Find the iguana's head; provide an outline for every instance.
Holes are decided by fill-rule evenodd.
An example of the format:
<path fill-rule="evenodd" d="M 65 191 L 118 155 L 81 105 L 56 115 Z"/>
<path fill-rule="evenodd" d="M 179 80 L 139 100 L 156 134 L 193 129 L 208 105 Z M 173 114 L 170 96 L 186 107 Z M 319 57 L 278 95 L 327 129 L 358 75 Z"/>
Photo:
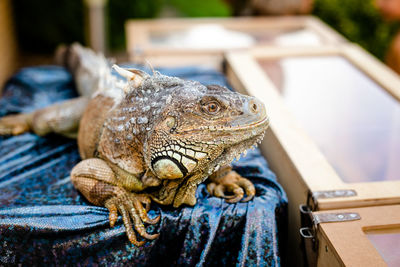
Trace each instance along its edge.
<path fill-rule="evenodd" d="M 268 125 L 268 118 L 264 105 L 256 98 L 233 92 L 226 88 L 217 85 L 205 86 L 195 81 L 186 81 L 173 77 L 169 77 L 156 73 L 152 76 L 139 72 L 135 72 L 141 76 L 135 77 L 130 86 L 135 88 L 131 88 L 126 99 L 127 103 L 131 103 L 141 114 L 135 113 L 137 124 L 141 118 L 146 118 L 139 131 L 143 138 L 144 158 L 147 166 L 159 179 L 178 179 L 188 177 L 196 172 L 202 172 L 207 176 L 219 167 L 230 163 L 237 156 L 261 140 Z"/>
<path fill-rule="evenodd" d="M 194 172 L 199 171 L 210 173 L 219 167 L 228 164 L 237 156 L 261 140 L 268 125 L 268 118 L 263 104 L 255 98 L 233 92 L 224 87 L 212 85 L 207 87 L 195 82 L 186 82 L 181 86 L 175 87 L 170 93 L 171 98 L 169 104 L 164 106 L 163 111 L 154 126 L 154 130 L 148 141 L 150 149 L 152 169 L 158 177 L 167 179 L 182 178 Z M 158 145 L 160 139 L 164 141 L 162 146 Z"/>

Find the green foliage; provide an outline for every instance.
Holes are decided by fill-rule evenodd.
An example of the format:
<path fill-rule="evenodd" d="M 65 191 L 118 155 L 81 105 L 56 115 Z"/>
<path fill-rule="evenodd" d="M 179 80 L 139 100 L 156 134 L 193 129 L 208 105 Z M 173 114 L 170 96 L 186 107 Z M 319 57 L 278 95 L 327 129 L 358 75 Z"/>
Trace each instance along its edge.
<path fill-rule="evenodd" d="M 313 13 L 350 40 L 359 44 L 383 61 L 387 49 L 392 39 L 399 28 L 397 23 L 391 23 L 385 22 L 374 5 L 373 4 L 373 0 L 315 0 Z"/>
<path fill-rule="evenodd" d="M 169 3 L 173 6 L 183 15 L 189 17 L 224 17 L 229 16 L 231 12 L 229 7 L 226 3 L 221 0 L 170 0 Z"/>
<path fill-rule="evenodd" d="M 124 36 L 125 28 L 124 26 L 127 19 L 134 18 L 152 18 L 156 16 L 159 12 L 163 6 L 164 0 L 110 0 L 108 2 L 108 28 L 109 46 L 113 49 L 122 49 L 125 44 L 125 34 Z"/>

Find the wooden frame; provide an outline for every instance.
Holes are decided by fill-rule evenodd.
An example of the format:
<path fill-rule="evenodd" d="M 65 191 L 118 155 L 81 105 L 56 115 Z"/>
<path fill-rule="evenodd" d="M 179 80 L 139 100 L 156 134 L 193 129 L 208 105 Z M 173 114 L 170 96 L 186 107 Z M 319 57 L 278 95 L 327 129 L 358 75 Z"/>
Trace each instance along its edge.
<path fill-rule="evenodd" d="M 271 117 L 270 126 L 260 148 L 287 193 L 289 201 L 289 241 L 287 250 L 293 252 L 293 258 L 299 260 L 301 256 L 298 249 L 300 242 L 300 236 L 298 232 L 301 226 L 298 206 L 309 201 L 308 194 L 312 192 L 331 190 L 351 189 L 357 191 L 357 196 L 326 199 L 318 199 L 318 210 L 334 209 L 366 206 L 396 204 L 400 204 L 400 181 L 358 183 L 352 184 L 344 183 L 319 150 L 317 146 L 300 126 L 292 114 L 287 109 L 280 94 L 272 82 L 258 63 L 256 59 L 274 59 L 289 56 L 312 56 L 335 55 L 343 56 L 381 86 L 396 99 L 400 101 L 400 79 L 396 74 L 358 46 L 345 44 L 338 46 L 330 46 L 314 48 L 273 48 L 273 47 L 254 49 L 248 52 L 231 52 L 226 54 L 226 74 L 231 85 L 239 92 L 256 96 L 264 102 Z M 295 261 L 289 264 L 298 264 Z"/>
<path fill-rule="evenodd" d="M 155 19 L 130 20 L 126 23 L 127 45 L 128 52 L 131 60 L 135 62 L 141 62 L 145 59 L 156 65 L 168 64 L 169 66 L 179 64 L 188 64 L 199 61 L 206 62 L 215 59 L 221 61 L 223 54 L 227 49 L 193 49 L 195 48 L 180 49 L 169 47 L 157 47 L 152 44 L 150 36 L 154 33 L 161 33 L 186 30 L 194 26 L 215 24 L 220 25 L 230 30 L 239 31 L 272 31 L 276 32 L 283 31 L 287 31 L 304 28 L 316 33 L 321 39 L 322 45 L 345 43 L 345 39 L 317 18 L 310 16 L 287 16 L 285 17 L 266 17 L 252 18 L 248 17 L 232 18 L 212 18 L 190 19 Z"/>
<path fill-rule="evenodd" d="M 335 210 L 327 212 L 317 212 L 314 214 L 333 213 L 354 212 L 359 214 L 361 218 L 360 220 L 341 222 L 332 222 L 322 223 L 317 226 L 318 254 L 317 266 L 387 266 L 382 256 L 369 239 L 367 233 L 400 233 L 400 205 L 385 206 L 361 208 L 342 210 Z"/>
<path fill-rule="evenodd" d="M 262 148 L 286 190 L 290 191 L 291 184 L 297 175 L 306 188 L 302 194 L 305 199 L 308 189 L 312 192 L 330 190 L 351 189 L 357 191 L 357 196 L 343 198 L 323 199 L 318 200 L 318 206 L 320 210 L 338 208 L 400 203 L 400 181 L 373 182 L 363 183 L 344 183 L 330 165 L 313 142 L 304 132 L 290 113 L 286 109 L 278 92 L 275 87 L 256 61 L 260 59 L 269 59 L 286 57 L 305 56 L 338 55 L 347 59 L 371 78 L 400 102 L 400 79 L 396 74 L 356 45 L 341 45 L 343 46 L 293 49 L 276 48 L 260 49 L 253 49 L 249 52 L 235 52 L 227 54 L 227 76 L 235 88 L 255 96 L 263 100 L 271 115 L 271 126 Z M 271 142 L 276 142 L 273 146 Z"/>

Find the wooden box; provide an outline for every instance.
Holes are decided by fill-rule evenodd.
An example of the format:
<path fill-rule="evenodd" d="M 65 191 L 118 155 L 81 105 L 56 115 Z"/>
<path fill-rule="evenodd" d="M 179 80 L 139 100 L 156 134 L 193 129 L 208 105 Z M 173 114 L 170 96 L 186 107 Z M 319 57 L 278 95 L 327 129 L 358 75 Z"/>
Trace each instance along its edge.
<path fill-rule="evenodd" d="M 349 44 L 309 48 L 275 48 L 253 49 L 248 52 L 231 52 L 226 55 L 226 70 L 228 79 L 236 90 L 258 97 L 265 103 L 270 117 L 270 127 L 261 145 L 261 149 L 288 195 L 289 201 L 289 251 L 296 253 L 299 243 L 300 218 L 298 208 L 300 204 L 307 203 L 315 210 L 322 210 L 380 205 L 400 204 L 400 79 L 397 75 L 358 46 Z"/>
<path fill-rule="evenodd" d="M 169 66 L 174 65 L 205 64 L 214 66 L 220 64 L 224 52 L 228 50 L 243 49 L 259 45 L 299 47 L 319 46 L 347 42 L 342 37 L 317 18 L 309 16 L 288 17 L 266 17 L 252 18 L 248 17 L 234 18 L 173 19 L 129 20 L 126 24 L 127 48 L 131 61 L 142 63 L 146 60 L 156 66 L 165 65 Z M 247 42 L 243 41 L 243 36 L 247 36 Z M 225 34 L 229 33 L 229 38 Z M 226 36 L 225 40 L 222 36 Z"/>
<path fill-rule="evenodd" d="M 320 266 L 372 266 L 377 267 L 382 266 L 387 266 L 391 267 L 400 266 L 400 205 L 390 205 L 386 206 L 369 207 L 318 212 L 310 214 L 311 223 L 310 227 L 301 229 L 307 250 L 307 259 L 309 265 Z"/>

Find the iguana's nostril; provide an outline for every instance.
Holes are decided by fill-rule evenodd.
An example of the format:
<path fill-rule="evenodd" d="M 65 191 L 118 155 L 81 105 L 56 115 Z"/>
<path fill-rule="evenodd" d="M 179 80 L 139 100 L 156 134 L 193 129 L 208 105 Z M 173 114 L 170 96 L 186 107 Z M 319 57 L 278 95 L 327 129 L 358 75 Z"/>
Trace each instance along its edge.
<path fill-rule="evenodd" d="M 251 100 L 249 104 L 249 107 L 251 112 L 256 114 L 257 113 L 259 112 L 259 107 L 255 101 L 253 100 Z"/>

